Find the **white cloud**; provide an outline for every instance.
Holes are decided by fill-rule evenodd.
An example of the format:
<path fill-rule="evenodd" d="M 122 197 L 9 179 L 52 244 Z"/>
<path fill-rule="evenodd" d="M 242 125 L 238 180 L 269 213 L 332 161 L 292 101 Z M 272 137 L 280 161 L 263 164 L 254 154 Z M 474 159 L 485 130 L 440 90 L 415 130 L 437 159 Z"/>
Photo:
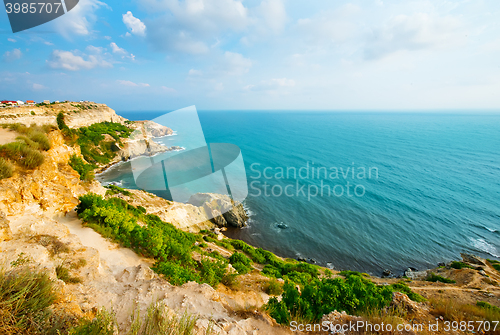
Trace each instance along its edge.
<path fill-rule="evenodd" d="M 123 54 L 121 55 L 126 54 L 128 53 L 124 50 L 126 49 L 120 48 L 115 42 L 111 42 L 113 43 L 110 43 L 110 47 L 112 48 L 112 52 L 114 53 Z"/>
<path fill-rule="evenodd" d="M 278 86 L 287 87 L 291 87 L 295 86 L 295 81 L 291 79 L 283 78 L 279 78 L 275 79 L 271 79 L 270 83 L 272 84 L 276 84 Z"/>
<path fill-rule="evenodd" d="M 76 6 L 70 11 L 56 20 L 52 21 L 59 33 L 69 39 L 73 35 L 89 35 L 92 31 L 92 27 L 97 20 L 97 15 L 94 13 L 101 7 L 111 8 L 106 4 L 98 0 L 80 0 L 77 6 Z"/>
<path fill-rule="evenodd" d="M 6 51 L 3 56 L 3 59 L 8 62 L 11 62 L 19 59 L 22 57 L 22 53 L 21 50 L 16 48 L 11 51 Z"/>
<path fill-rule="evenodd" d="M 433 49 L 446 48 L 459 45 L 465 42 L 465 34 L 461 31 L 462 23 L 458 18 L 450 16 L 441 17 L 425 13 L 416 13 L 412 15 L 399 15 L 395 17 L 383 26 L 375 29 L 369 37 L 369 44 L 365 51 L 365 59 L 378 59 L 390 54 L 400 51 L 411 51 L 425 49 Z"/>
<path fill-rule="evenodd" d="M 189 76 L 200 76 L 202 75 L 202 71 L 193 69 L 190 69 L 188 73 Z"/>
<path fill-rule="evenodd" d="M 249 59 L 242 56 L 241 54 L 227 51 L 224 54 L 222 70 L 225 73 L 231 75 L 240 75 L 244 74 L 248 72 L 252 65 L 252 61 Z"/>
<path fill-rule="evenodd" d="M 263 0 L 259 6 L 256 12 L 256 17 L 262 19 L 257 23 L 256 21 L 256 27 L 261 27 L 264 25 L 270 29 L 265 29 L 266 33 L 270 30 L 276 33 L 279 33 L 283 31 L 287 18 L 286 9 L 283 0 Z"/>
<path fill-rule="evenodd" d="M 132 34 L 140 36 L 145 36 L 146 34 L 146 25 L 139 19 L 133 16 L 132 12 L 130 11 L 129 11 L 125 14 L 123 14 L 123 21 L 126 26 L 131 32 Z"/>
<path fill-rule="evenodd" d="M 91 55 L 86 55 L 82 53 L 77 51 L 72 51 L 54 50 L 51 56 L 51 59 L 46 61 L 48 65 L 52 68 L 57 69 L 62 69 L 72 71 L 76 71 L 84 69 L 87 70 L 92 69 L 98 67 L 107 68 L 114 67 L 111 63 L 103 59 L 99 54 Z M 90 46 L 92 51 L 97 52 L 99 51 L 99 48 L 94 47 Z"/>
<path fill-rule="evenodd" d="M 46 87 L 40 84 L 34 83 L 33 86 L 32 86 L 34 90 L 41 90 L 46 89 Z"/>
<path fill-rule="evenodd" d="M 259 84 L 253 85 L 246 85 L 243 89 L 247 91 L 261 91 L 265 92 L 269 94 L 287 94 L 291 93 L 287 90 L 297 85 L 296 84 L 295 80 L 286 78 L 273 78 L 273 79 L 261 81 Z"/>
<path fill-rule="evenodd" d="M 178 92 L 174 89 L 169 87 L 163 86 L 161 86 L 161 89 L 166 92 L 169 93 L 175 93 Z"/>
<path fill-rule="evenodd" d="M 11 38 L 6 39 L 10 42 L 14 42 L 12 43 L 18 42 L 16 40 L 12 38 Z"/>
<path fill-rule="evenodd" d="M 157 49 L 164 51 L 175 51 L 192 54 L 203 54 L 209 52 L 209 45 L 213 45 L 221 32 L 241 32 L 249 25 L 248 10 L 240 0 L 188 0 L 184 1 L 174 0 L 169 1 L 141 0 L 144 9 L 160 15 L 148 22 L 149 31 L 148 35 L 150 43 Z"/>
<path fill-rule="evenodd" d="M 150 85 L 146 83 L 140 83 L 138 84 L 131 81 L 125 80 L 117 80 L 117 84 L 118 83 L 121 85 L 131 87 L 150 87 Z"/>

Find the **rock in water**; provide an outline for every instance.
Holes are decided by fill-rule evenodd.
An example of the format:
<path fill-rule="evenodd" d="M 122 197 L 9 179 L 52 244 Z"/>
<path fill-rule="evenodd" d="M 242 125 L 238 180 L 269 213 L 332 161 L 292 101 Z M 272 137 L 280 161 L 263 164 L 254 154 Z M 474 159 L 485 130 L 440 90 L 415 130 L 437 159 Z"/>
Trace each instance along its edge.
<path fill-rule="evenodd" d="M 241 203 L 236 203 L 227 195 L 208 193 L 198 193 L 190 197 L 189 203 L 195 206 L 203 207 L 207 214 L 217 226 L 221 227 L 230 226 L 240 228 L 247 225 L 248 216 Z"/>

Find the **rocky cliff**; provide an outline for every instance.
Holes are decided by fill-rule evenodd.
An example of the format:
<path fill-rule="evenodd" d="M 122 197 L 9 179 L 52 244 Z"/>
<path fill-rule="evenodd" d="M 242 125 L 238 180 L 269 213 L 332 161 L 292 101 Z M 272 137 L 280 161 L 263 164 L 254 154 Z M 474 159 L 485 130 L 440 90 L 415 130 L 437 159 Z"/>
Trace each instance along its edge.
<path fill-rule="evenodd" d="M 57 125 L 56 120 L 57 114 L 61 111 L 65 116 L 66 124 L 71 128 L 75 128 L 87 126 L 95 123 L 106 122 L 112 122 L 123 123 L 128 120 L 118 115 L 115 111 L 104 104 L 100 104 L 92 102 L 84 102 L 80 103 L 74 102 L 65 102 L 55 104 L 40 106 L 29 106 L 5 108 L 0 109 L 0 124 L 20 123 L 28 125 L 34 123 L 40 125 L 48 124 L 53 125 Z"/>

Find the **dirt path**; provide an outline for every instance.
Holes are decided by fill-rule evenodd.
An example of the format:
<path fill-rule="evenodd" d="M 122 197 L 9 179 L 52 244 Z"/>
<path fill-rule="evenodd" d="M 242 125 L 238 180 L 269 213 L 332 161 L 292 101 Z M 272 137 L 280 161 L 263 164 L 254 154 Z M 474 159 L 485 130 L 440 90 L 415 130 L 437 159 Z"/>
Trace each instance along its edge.
<path fill-rule="evenodd" d="M 77 216 L 76 211 L 72 211 L 63 217 L 57 217 L 56 220 L 67 226 L 71 233 L 72 234 L 77 235 L 83 245 L 94 248 L 98 250 L 102 263 L 106 264 L 112 271 L 113 275 L 117 275 L 127 268 L 137 266 L 142 264 L 147 266 L 151 266 L 151 263 L 140 257 L 130 249 L 120 247 L 117 243 L 114 243 L 106 239 L 92 229 L 87 227 L 82 226 L 81 220 Z"/>
<path fill-rule="evenodd" d="M 6 129 L 0 128 L 0 145 L 15 141 L 16 137 L 18 136 L 16 133 Z"/>

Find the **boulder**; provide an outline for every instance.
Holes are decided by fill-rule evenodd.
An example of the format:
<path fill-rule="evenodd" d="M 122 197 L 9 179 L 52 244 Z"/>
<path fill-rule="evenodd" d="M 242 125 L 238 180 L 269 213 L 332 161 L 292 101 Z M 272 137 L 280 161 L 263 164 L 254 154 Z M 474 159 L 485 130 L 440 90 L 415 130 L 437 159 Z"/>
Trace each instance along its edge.
<path fill-rule="evenodd" d="M 220 194 L 206 193 L 198 193 L 190 197 L 189 204 L 200 207 L 203 207 L 208 216 L 217 226 L 222 227 L 230 226 L 240 228 L 247 224 L 248 216 L 242 204 L 234 202 L 229 196 Z"/>

